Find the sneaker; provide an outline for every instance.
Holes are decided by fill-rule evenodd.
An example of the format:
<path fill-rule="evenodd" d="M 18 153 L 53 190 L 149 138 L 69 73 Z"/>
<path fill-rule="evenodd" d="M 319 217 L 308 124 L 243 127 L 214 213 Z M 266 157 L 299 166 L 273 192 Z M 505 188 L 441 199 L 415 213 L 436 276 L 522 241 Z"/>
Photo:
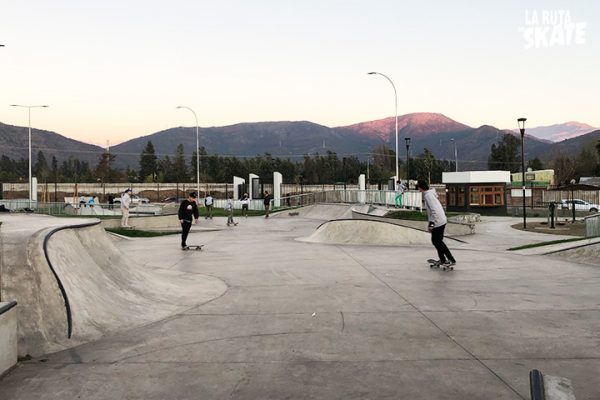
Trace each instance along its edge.
<path fill-rule="evenodd" d="M 454 267 L 452 266 L 456 265 L 456 261 L 447 261 L 441 264 L 444 267 Z"/>

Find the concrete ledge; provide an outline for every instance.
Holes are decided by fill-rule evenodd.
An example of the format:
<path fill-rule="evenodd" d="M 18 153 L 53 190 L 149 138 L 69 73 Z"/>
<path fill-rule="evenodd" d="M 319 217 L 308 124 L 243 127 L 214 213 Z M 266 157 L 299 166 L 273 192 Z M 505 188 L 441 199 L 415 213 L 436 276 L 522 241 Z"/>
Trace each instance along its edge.
<path fill-rule="evenodd" d="M 167 228 L 171 227 L 180 229 L 180 224 L 177 215 L 164 215 L 160 216 L 146 216 L 144 217 L 130 216 L 129 221 L 130 225 L 137 229 Z M 121 226 L 121 219 L 104 219 L 101 224 L 105 228 L 117 228 Z"/>
<path fill-rule="evenodd" d="M 0 303 L 0 377 L 7 372 L 17 364 L 17 324 L 16 301 L 12 301 L 10 302 L 4 302 Z"/>
<path fill-rule="evenodd" d="M 352 219 L 358 219 L 376 221 L 389 223 L 426 232 L 427 232 L 427 221 L 417 221 L 397 219 L 383 217 L 361 212 L 355 209 L 352 209 Z M 471 235 L 475 233 L 475 225 L 471 223 L 453 222 L 449 220 L 446 226 L 445 235 L 450 237 Z"/>

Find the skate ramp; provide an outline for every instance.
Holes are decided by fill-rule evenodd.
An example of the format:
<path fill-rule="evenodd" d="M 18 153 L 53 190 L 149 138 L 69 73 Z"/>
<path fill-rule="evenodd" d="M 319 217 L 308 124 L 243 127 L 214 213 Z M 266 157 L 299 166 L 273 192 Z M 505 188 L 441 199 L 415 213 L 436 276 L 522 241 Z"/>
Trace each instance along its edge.
<path fill-rule="evenodd" d="M 383 216 L 389 211 L 383 208 L 378 208 L 372 207 L 372 209 L 367 210 L 367 212 L 357 208 L 352 208 L 352 219 L 356 219 L 377 221 L 386 222 L 422 231 L 426 231 L 428 226 L 428 221 L 413 221 L 413 220 L 389 218 Z M 475 234 L 475 223 L 456 222 L 448 220 L 445 230 L 446 236 L 450 237 L 465 236 Z"/>
<path fill-rule="evenodd" d="M 579 242 L 573 242 L 566 244 L 564 249 L 561 249 L 547 252 L 547 254 L 573 262 L 578 262 L 597 266 L 600 265 L 600 243 L 594 238 L 586 241 L 586 244 L 576 244 Z M 567 249 L 566 245 L 571 245 Z"/>
<path fill-rule="evenodd" d="M 156 321 L 214 299 L 225 292 L 227 286 L 219 279 L 204 275 L 149 268 L 137 264 L 135 260 L 120 252 L 97 221 L 81 223 L 81 219 L 68 225 L 63 219 L 58 227 L 53 220 L 40 229 L 24 230 L 18 228 L 24 221 L 3 224 L 2 233 L 5 245 L 4 254 L 0 291 L 2 298 L 16 300 L 19 304 L 19 356 L 28 354 L 35 356 L 68 348 L 96 339 L 105 334 L 119 331 Z M 10 225 L 16 228 L 11 232 Z"/>
<path fill-rule="evenodd" d="M 327 221 L 327 220 L 352 218 L 353 209 L 355 210 L 359 210 L 364 213 L 368 213 L 369 211 L 376 210 L 376 208 L 369 205 L 363 205 L 347 204 L 333 203 L 331 204 L 323 203 L 321 204 L 316 204 L 303 207 L 292 210 L 289 210 L 273 215 L 279 217 L 299 217 L 303 218 Z"/>
<path fill-rule="evenodd" d="M 430 243 L 431 234 L 419 230 L 386 222 L 367 220 L 335 220 L 326 222 L 319 226 L 315 232 L 309 236 L 297 240 L 313 243 L 336 244 L 361 245 L 409 245 L 426 244 Z"/>

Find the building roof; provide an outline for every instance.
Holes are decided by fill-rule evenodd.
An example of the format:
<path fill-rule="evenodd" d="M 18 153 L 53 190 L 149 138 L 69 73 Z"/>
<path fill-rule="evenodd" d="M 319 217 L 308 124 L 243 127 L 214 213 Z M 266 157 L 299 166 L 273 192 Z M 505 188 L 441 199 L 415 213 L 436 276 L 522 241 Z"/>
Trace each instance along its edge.
<path fill-rule="evenodd" d="M 442 177 L 442 182 L 446 184 L 459 183 L 510 183 L 511 181 L 510 171 L 465 171 L 463 172 L 443 172 Z"/>

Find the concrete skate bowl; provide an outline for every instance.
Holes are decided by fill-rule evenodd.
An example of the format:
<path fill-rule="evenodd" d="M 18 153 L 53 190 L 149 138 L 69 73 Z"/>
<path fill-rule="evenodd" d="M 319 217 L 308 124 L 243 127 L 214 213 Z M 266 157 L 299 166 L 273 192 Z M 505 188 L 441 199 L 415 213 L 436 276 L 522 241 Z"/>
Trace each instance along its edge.
<path fill-rule="evenodd" d="M 297 239 L 300 241 L 312 243 L 354 245 L 384 245 L 391 246 L 429 244 L 432 236 L 428 233 L 420 230 L 382 221 L 343 219 L 329 221 L 322 224 L 318 227 L 314 233 L 307 237 Z"/>
<path fill-rule="evenodd" d="M 139 265 L 118 250 L 98 222 L 75 225 L 66 225 L 38 230 L 30 235 L 20 257 L 23 261 L 13 269 L 4 265 L 2 297 L 17 300 L 19 304 L 18 320 L 19 328 L 19 356 L 36 356 L 61 350 L 97 339 L 103 335 L 120 331 L 160 320 L 216 298 L 225 292 L 226 286 L 221 280 L 204 275 L 149 268 Z"/>

